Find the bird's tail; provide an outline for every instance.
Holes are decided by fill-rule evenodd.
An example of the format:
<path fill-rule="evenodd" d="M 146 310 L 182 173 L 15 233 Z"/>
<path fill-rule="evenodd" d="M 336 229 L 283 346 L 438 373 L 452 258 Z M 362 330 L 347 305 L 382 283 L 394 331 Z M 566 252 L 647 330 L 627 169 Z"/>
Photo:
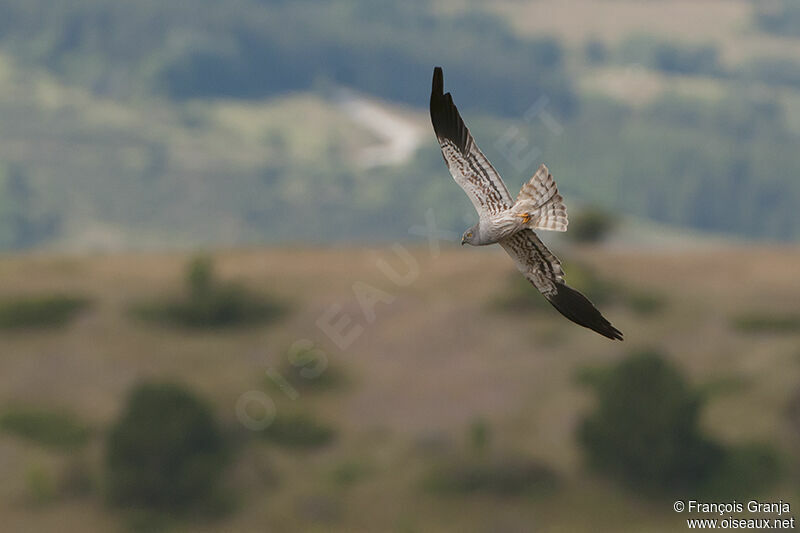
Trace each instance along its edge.
<path fill-rule="evenodd" d="M 548 300 L 560 313 L 573 322 L 590 329 L 612 340 L 623 340 L 623 333 L 615 328 L 583 294 L 563 283 L 556 283 L 556 293 L 545 296 Z"/>
<path fill-rule="evenodd" d="M 559 193 L 555 182 L 547 167 L 543 163 L 532 178 L 523 186 L 512 209 L 515 214 L 525 219 L 526 226 L 531 229 L 539 229 L 563 232 L 567 230 L 568 220 L 566 207 L 563 203 L 563 198 Z"/>

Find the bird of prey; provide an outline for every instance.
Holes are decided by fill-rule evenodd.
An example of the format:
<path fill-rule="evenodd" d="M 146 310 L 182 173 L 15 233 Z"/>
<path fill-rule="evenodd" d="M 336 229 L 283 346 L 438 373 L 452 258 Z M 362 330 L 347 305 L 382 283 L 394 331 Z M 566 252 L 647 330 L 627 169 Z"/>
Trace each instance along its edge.
<path fill-rule="evenodd" d="M 501 177 L 478 147 L 454 104 L 450 93 L 444 93 L 443 70 L 436 66 L 433 76 L 430 110 L 433 127 L 446 164 L 455 181 L 467 194 L 479 215 L 479 222 L 464 232 L 461 243 L 477 246 L 498 243 L 509 254 L 524 277 L 565 317 L 612 340 L 622 340 L 623 336 L 594 306 L 584 295 L 566 284 L 560 260 L 540 241 L 534 229 L 566 231 L 568 223 L 567 212 L 552 176 L 544 164 L 522 188 L 516 200 L 512 199 Z"/>

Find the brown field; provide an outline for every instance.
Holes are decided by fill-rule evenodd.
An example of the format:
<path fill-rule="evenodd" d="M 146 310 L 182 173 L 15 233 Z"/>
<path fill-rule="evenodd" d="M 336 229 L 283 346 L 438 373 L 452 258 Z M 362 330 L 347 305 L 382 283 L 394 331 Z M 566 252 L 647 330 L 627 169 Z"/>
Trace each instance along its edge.
<path fill-rule="evenodd" d="M 179 531 L 680 531 L 686 527 L 665 502 L 647 501 L 587 472 L 573 430 L 591 403 L 591 394 L 575 382 L 576 370 L 613 361 L 636 349 L 655 347 L 675 361 L 697 385 L 728 380 L 742 382 L 734 392 L 712 396 L 702 420 L 710 433 L 727 442 L 770 442 L 791 458 L 797 444 L 783 417 L 786 403 L 800 385 L 800 338 L 797 333 L 746 334 L 733 330 L 729 318 L 741 312 L 797 312 L 800 295 L 800 248 L 732 247 L 686 251 L 642 251 L 577 248 L 564 255 L 594 267 L 601 276 L 626 287 L 659 295 L 666 301 L 662 312 L 643 317 L 623 305 L 603 305 L 603 312 L 627 335 L 624 343 L 611 342 L 570 323 L 551 310 L 513 315 L 495 309 L 495 300 L 507 290 L 515 268 L 501 250 L 465 250 L 445 247 L 437 257 L 423 246 L 409 248 L 419 270 L 407 286 L 398 287 L 375 264 L 382 257 L 402 273 L 404 265 L 388 246 L 380 248 L 226 250 L 215 254 L 220 274 L 289 303 L 292 311 L 276 324 L 194 334 L 136 321 L 125 311 L 130 304 L 177 289 L 187 256 L 179 253 L 81 256 L 35 254 L 0 258 L 0 295 L 64 292 L 88 295 L 95 304 L 67 327 L 36 332 L 6 331 L 0 337 L 0 405 L 31 405 L 67 409 L 88 421 L 94 432 L 89 449 L 71 454 L 46 450 L 0 432 L 0 520 L 5 531 L 110 531 L 124 529 L 125 514 L 104 504 L 100 485 L 87 495 L 34 504 L 27 497 L 30 467 L 57 471 L 81 455 L 99 479 L 104 431 L 120 409 L 125 392 L 140 379 L 155 378 L 182 381 L 211 400 L 226 428 L 247 434 L 235 416 L 236 399 L 247 390 L 264 390 L 281 410 L 309 410 L 333 425 L 340 434 L 333 445 L 320 452 L 286 452 L 254 438 L 239 453 L 227 479 L 240 501 L 232 513 L 210 523 L 189 520 L 174 527 Z M 425 473 L 442 456 L 463 453 L 467 426 L 480 417 L 492 426 L 492 449 L 526 454 L 552 466 L 565 480 L 552 494 L 542 497 L 448 496 L 430 493 L 420 486 Z M 347 385 L 332 391 L 301 392 L 295 401 L 265 384 L 267 369 L 279 369 L 289 347 L 298 339 L 313 339 L 326 353 L 331 366 L 347 375 Z M 348 348 L 341 350 L 314 323 L 334 304 L 364 331 Z M 355 282 L 364 282 L 389 294 L 393 302 L 376 304 L 374 322 L 369 322 L 352 291 Z M 343 489 L 331 482 L 331 471 L 348 460 L 368 466 L 363 481 Z M 800 504 L 800 485 L 789 475 L 772 496 Z"/>

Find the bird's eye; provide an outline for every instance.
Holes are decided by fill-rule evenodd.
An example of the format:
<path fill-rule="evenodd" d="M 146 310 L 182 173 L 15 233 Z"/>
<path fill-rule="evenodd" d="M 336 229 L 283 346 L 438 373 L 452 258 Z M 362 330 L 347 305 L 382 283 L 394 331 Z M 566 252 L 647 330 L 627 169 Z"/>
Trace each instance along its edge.
<path fill-rule="evenodd" d="M 467 235 L 468 238 L 472 238 L 473 234 L 472 232 L 469 232 Z"/>

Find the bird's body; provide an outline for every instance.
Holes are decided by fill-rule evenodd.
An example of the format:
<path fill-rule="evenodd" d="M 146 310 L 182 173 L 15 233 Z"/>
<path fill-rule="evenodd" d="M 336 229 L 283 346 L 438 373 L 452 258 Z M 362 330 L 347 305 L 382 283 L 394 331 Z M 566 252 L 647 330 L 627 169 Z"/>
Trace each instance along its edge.
<path fill-rule="evenodd" d="M 498 212 L 484 214 L 474 226 L 466 231 L 462 243 L 479 246 L 499 243 L 503 240 L 524 229 L 545 229 L 557 231 L 566 231 L 568 225 L 567 212 L 552 176 L 545 165 L 541 165 L 529 182 L 524 185 L 516 201 L 509 207 Z"/>
<path fill-rule="evenodd" d="M 490 219 L 481 220 L 465 232 L 463 243 L 478 246 L 482 246 L 496 244 L 505 238 L 510 236 L 526 227 L 524 219 L 514 213 L 511 208 L 498 214 Z"/>
<path fill-rule="evenodd" d="M 468 195 L 479 215 L 479 222 L 463 233 L 462 244 L 480 245 L 500 244 L 512 258 L 520 271 L 545 297 L 565 317 L 608 338 L 622 340 L 622 333 L 611 325 L 591 303 L 579 292 L 566 285 L 560 262 L 535 234 L 534 229 L 566 231 L 568 222 L 566 209 L 553 179 L 546 166 L 542 165 L 528 182 L 522 188 L 516 200 L 512 198 L 498 173 L 477 146 L 453 102 L 450 93 L 443 92 L 443 72 L 438 66 L 434 71 L 430 108 L 432 123 L 446 163 L 454 179 Z"/>

